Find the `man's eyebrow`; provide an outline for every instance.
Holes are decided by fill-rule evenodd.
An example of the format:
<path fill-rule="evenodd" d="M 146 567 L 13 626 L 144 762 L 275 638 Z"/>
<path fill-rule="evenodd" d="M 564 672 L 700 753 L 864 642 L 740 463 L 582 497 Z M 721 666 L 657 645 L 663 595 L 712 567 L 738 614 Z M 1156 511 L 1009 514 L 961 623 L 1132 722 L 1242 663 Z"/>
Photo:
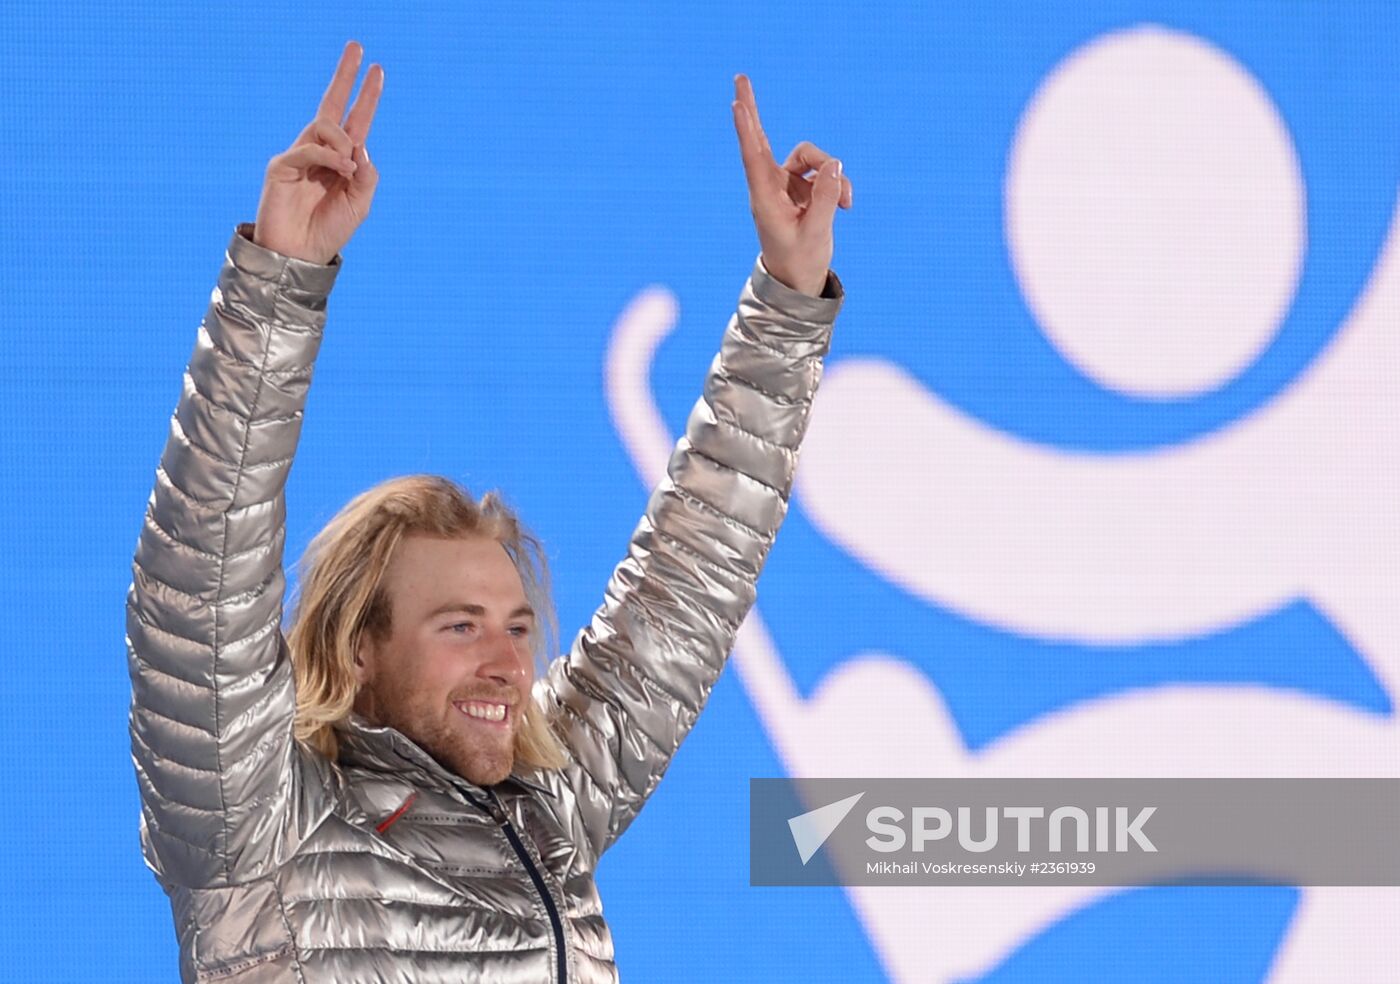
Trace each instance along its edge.
<path fill-rule="evenodd" d="M 428 614 L 428 618 L 434 618 L 441 615 L 453 612 L 461 612 L 476 616 L 483 616 L 487 613 L 484 607 L 478 604 L 459 602 L 447 602 Z M 517 607 L 505 617 L 509 618 L 524 617 L 535 618 L 535 612 L 530 605 L 526 604 Z"/>

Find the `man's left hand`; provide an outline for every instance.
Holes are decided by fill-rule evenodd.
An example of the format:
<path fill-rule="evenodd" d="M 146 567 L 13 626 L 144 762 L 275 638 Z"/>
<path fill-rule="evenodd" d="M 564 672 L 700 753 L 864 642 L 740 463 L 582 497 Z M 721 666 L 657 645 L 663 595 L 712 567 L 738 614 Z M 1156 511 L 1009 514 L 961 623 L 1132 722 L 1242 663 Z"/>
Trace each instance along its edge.
<path fill-rule="evenodd" d="M 836 207 L 850 208 L 853 190 L 849 179 L 843 175 L 841 162 L 809 142 L 798 143 L 781 166 L 776 162 L 760 121 L 752 86 L 746 75 L 735 76 L 735 98 L 732 108 L 749 190 L 750 204 L 760 242 L 764 266 L 772 276 L 791 288 L 816 297 L 822 293 L 833 254 L 833 219 Z"/>

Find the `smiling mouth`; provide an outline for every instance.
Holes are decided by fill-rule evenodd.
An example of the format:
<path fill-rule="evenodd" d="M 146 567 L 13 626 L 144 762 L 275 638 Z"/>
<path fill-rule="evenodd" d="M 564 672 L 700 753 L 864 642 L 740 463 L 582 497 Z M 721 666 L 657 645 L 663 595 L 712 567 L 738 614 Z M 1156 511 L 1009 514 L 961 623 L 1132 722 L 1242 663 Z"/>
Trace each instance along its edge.
<path fill-rule="evenodd" d="M 511 723 L 511 710 L 509 705 L 500 702 L 480 700 L 468 700 L 466 701 L 454 701 L 453 706 L 465 717 L 479 724 L 504 728 Z"/>

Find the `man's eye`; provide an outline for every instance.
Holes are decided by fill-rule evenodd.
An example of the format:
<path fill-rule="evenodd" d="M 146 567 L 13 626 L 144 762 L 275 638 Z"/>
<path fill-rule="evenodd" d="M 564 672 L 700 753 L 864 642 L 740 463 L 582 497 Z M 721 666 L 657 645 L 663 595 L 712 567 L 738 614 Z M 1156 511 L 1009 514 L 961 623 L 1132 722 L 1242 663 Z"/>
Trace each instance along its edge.
<path fill-rule="evenodd" d="M 455 623 L 449 626 L 449 629 L 455 632 L 462 633 L 474 627 L 473 623 L 467 622 L 462 622 L 460 623 Z"/>
<path fill-rule="evenodd" d="M 519 637 L 523 637 L 529 634 L 529 626 L 512 626 L 509 631 Z"/>

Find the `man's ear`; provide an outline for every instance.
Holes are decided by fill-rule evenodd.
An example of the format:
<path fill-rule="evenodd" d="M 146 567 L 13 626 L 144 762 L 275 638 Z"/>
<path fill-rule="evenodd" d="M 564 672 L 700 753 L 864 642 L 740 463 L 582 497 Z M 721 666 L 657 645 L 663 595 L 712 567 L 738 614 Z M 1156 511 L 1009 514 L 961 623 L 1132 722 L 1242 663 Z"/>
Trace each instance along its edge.
<path fill-rule="evenodd" d="M 366 632 L 358 641 L 353 668 L 357 684 L 364 685 L 372 678 L 374 663 L 374 649 Z"/>

